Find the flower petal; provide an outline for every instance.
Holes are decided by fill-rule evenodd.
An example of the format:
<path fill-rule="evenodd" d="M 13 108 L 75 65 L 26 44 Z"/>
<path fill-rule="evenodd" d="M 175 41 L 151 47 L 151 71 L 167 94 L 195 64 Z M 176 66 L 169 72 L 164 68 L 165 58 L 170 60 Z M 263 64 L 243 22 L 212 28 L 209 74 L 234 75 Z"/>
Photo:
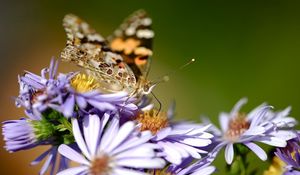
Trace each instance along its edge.
<path fill-rule="evenodd" d="M 61 145 L 60 145 L 58 149 L 59 153 L 73 161 L 86 165 L 90 165 L 90 162 L 88 161 L 80 154 L 79 153 L 68 146 L 64 144 L 63 144 Z"/>
<path fill-rule="evenodd" d="M 135 126 L 134 122 L 128 121 L 130 122 L 127 122 L 121 126 L 117 134 L 117 135 L 114 136 L 114 140 L 112 142 L 106 149 L 107 152 L 109 152 L 116 148 L 119 144 L 120 144 L 132 133 L 135 128 Z"/>
<path fill-rule="evenodd" d="M 267 160 L 267 155 L 264 150 L 257 145 L 251 142 L 247 143 L 244 143 L 247 147 L 253 151 L 260 159 L 264 161 Z"/>
<path fill-rule="evenodd" d="M 147 168 L 152 169 L 163 168 L 165 165 L 166 164 L 164 160 L 160 158 L 150 158 L 152 159 L 146 158 L 125 158 L 127 159 L 122 159 L 117 161 L 117 165 L 120 166 L 130 167 L 135 168 Z"/>
<path fill-rule="evenodd" d="M 267 136 L 265 137 L 261 137 L 255 140 L 256 141 L 258 141 L 272 146 L 279 147 L 285 147 L 287 144 L 286 140 L 281 138 Z"/>
<path fill-rule="evenodd" d="M 132 170 L 124 168 L 117 168 L 113 170 L 113 175 L 149 175 L 146 173 L 144 173 L 140 171 Z"/>
<path fill-rule="evenodd" d="M 239 100 L 235 105 L 231 111 L 229 116 L 232 117 L 233 117 L 239 112 L 241 107 L 247 103 L 248 99 L 247 98 L 243 98 Z"/>
<path fill-rule="evenodd" d="M 220 126 L 223 132 L 226 132 L 228 128 L 230 117 L 231 116 L 227 116 L 229 115 L 225 113 L 221 113 L 219 116 L 219 120 Z"/>
<path fill-rule="evenodd" d="M 209 175 L 213 173 L 214 171 L 215 173 L 216 168 L 213 166 L 209 166 L 207 167 L 202 168 L 199 170 L 195 170 L 195 172 L 189 175 Z"/>
<path fill-rule="evenodd" d="M 225 159 L 227 163 L 227 164 L 231 164 L 233 160 L 234 156 L 234 152 L 233 145 L 234 144 L 230 143 L 226 146 L 225 151 Z"/>
<path fill-rule="evenodd" d="M 70 95 L 66 100 L 64 104 L 63 105 L 62 114 L 63 112 L 64 116 L 69 117 L 71 117 L 73 114 L 75 102 L 75 98 L 74 95 Z"/>
<path fill-rule="evenodd" d="M 96 115 L 90 115 L 84 117 L 83 125 L 83 129 L 86 142 L 91 155 L 92 156 L 96 154 L 97 145 L 99 137 L 100 123 L 100 118 Z"/>
<path fill-rule="evenodd" d="M 90 160 L 91 160 L 91 156 L 89 152 L 85 142 L 81 134 L 81 131 L 79 127 L 78 121 L 75 117 L 73 120 L 72 118 L 72 124 L 73 134 L 77 144 L 78 145 L 80 149 L 86 157 Z"/>
<path fill-rule="evenodd" d="M 88 175 L 88 167 L 86 166 L 78 166 L 80 167 L 75 167 L 71 168 L 61 171 L 58 173 L 56 174 L 59 175 L 79 175 L 77 174 L 84 175 Z M 86 171 L 86 173 L 82 173 L 85 171 Z"/>

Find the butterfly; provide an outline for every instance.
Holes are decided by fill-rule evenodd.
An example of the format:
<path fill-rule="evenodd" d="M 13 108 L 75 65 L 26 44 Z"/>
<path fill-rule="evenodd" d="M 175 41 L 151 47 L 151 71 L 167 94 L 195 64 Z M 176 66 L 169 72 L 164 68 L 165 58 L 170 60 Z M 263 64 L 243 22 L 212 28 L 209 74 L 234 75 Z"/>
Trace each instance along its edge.
<path fill-rule="evenodd" d="M 67 37 L 67 41 L 66 46 L 61 53 L 61 57 L 63 61 L 72 62 L 79 66 L 84 68 L 91 75 L 101 84 L 101 90 L 111 92 L 125 91 L 131 94 L 139 94 L 141 95 L 150 93 L 155 84 L 147 80 L 147 78 L 149 71 L 152 53 L 152 40 L 154 36 L 154 32 L 151 28 L 152 20 L 144 10 L 139 10 L 130 15 L 111 36 L 105 38 L 98 33 L 86 22 L 75 15 L 71 14 L 66 15 L 63 20 L 63 24 Z"/>

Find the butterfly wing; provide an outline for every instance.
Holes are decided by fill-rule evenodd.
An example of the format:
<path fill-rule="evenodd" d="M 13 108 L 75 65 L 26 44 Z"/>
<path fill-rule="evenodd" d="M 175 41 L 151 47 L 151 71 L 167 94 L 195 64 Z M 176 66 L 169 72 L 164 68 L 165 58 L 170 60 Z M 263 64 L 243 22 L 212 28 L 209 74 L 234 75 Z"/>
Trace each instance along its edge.
<path fill-rule="evenodd" d="M 141 76 L 146 77 L 149 71 L 150 63 L 150 58 L 152 55 L 152 40 L 154 36 L 154 33 L 151 28 L 152 21 L 144 10 L 140 10 L 135 12 L 126 19 L 114 33 L 112 36 L 108 37 L 109 45 L 112 50 L 119 53 L 123 56 L 124 60 L 130 67 L 134 73 L 138 80 Z"/>
<path fill-rule="evenodd" d="M 104 89 L 111 89 L 114 91 L 126 90 L 130 91 L 132 89 L 136 86 L 136 80 L 134 74 L 128 66 L 123 60 L 122 56 L 112 51 L 106 43 L 105 39 L 100 35 L 84 21 L 78 17 L 72 14 L 69 14 L 64 17 L 63 23 L 67 36 L 67 42 L 66 46 L 62 52 L 61 55 L 62 60 L 65 61 L 72 62 L 85 69 L 103 84 Z"/>

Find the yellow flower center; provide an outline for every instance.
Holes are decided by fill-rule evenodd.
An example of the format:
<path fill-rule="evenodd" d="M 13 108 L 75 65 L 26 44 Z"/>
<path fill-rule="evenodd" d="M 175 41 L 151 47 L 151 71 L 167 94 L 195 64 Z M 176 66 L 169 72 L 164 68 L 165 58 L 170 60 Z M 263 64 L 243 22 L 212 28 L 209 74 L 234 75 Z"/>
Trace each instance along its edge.
<path fill-rule="evenodd" d="M 82 93 L 97 89 L 98 87 L 99 89 L 100 85 L 92 76 L 80 73 L 73 77 L 71 81 L 71 85 L 77 92 Z"/>
<path fill-rule="evenodd" d="M 174 175 L 171 173 L 167 172 L 164 170 L 152 170 L 151 172 L 150 170 L 150 175 Z"/>
<path fill-rule="evenodd" d="M 273 157 L 273 159 L 272 163 L 269 168 L 268 170 L 264 171 L 264 174 L 262 175 L 282 175 L 286 169 L 284 168 L 286 164 L 281 160 L 277 157 L 275 157 L 277 156 Z"/>
<path fill-rule="evenodd" d="M 141 125 L 141 131 L 149 130 L 153 133 L 151 134 L 155 134 L 162 129 L 168 126 L 168 120 L 167 116 L 165 112 L 161 112 L 157 113 L 159 111 L 153 110 L 149 110 L 151 111 L 146 111 L 139 115 L 138 116 L 136 119 Z"/>
<path fill-rule="evenodd" d="M 109 157 L 107 155 L 103 155 L 103 156 L 97 158 L 92 162 L 92 166 L 90 167 L 90 171 L 91 175 L 104 175 L 108 174 L 109 168 Z"/>
<path fill-rule="evenodd" d="M 236 117 L 232 118 L 229 122 L 228 130 L 227 131 L 225 134 L 225 138 L 232 141 L 236 141 L 245 131 L 249 129 L 250 125 L 250 124 L 247 120 L 246 122 L 245 114 L 238 114 Z"/>

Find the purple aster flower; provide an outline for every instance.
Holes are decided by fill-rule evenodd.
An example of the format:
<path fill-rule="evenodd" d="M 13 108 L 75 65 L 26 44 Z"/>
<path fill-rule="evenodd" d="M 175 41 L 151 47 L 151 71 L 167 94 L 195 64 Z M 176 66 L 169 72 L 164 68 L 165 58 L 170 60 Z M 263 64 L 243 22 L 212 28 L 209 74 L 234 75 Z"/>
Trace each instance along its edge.
<path fill-rule="evenodd" d="M 58 111 L 62 112 L 67 118 L 74 115 L 75 106 L 78 106 L 82 113 L 88 114 L 92 109 L 93 111 L 96 109 L 103 113 L 108 111 L 117 112 L 121 112 L 123 116 L 129 115 L 130 116 L 134 115 L 137 109 L 137 105 L 133 104 L 135 98 L 129 98 L 127 92 L 105 93 L 101 93 L 99 90 L 100 84 L 91 76 L 84 74 L 78 73 L 73 75 L 70 79 L 68 75 L 61 74 L 58 78 L 61 81 L 68 81 L 69 84 L 66 85 L 65 89 L 67 92 L 64 96 L 64 101 L 60 104 L 53 104 L 51 107 Z"/>
<path fill-rule="evenodd" d="M 39 142 L 34 132 L 34 129 L 30 123 L 31 122 L 27 119 L 23 118 L 19 120 L 9 120 L 2 123 L 3 124 L 2 133 L 4 137 L 5 145 L 5 149 L 10 152 L 15 152 L 20 150 L 24 150 L 32 148 L 39 144 Z"/>
<path fill-rule="evenodd" d="M 277 148 L 277 150 L 275 153 L 275 155 L 279 157 L 281 160 L 285 162 L 287 166 L 286 167 L 287 171 L 286 171 L 285 175 L 296 175 L 297 173 L 300 174 L 300 133 L 298 133 L 298 137 L 288 141 L 287 144 L 288 145 L 284 148 Z"/>
<path fill-rule="evenodd" d="M 41 116 L 41 112 L 48 108 L 48 105 L 55 103 L 60 103 L 62 100 L 62 96 L 58 92 L 62 90 L 62 89 L 66 84 L 66 82 L 60 82 L 57 80 L 55 78 L 58 62 L 52 59 L 49 68 L 44 68 L 41 72 L 41 76 L 34 74 L 30 72 L 26 72 L 23 76 L 19 76 L 20 94 L 16 100 L 17 107 L 21 106 L 25 107 L 27 111 L 29 111 L 37 116 Z"/>
<path fill-rule="evenodd" d="M 108 114 L 104 114 L 104 116 L 100 118 L 96 115 L 90 115 L 83 118 L 82 127 L 83 127 L 81 131 L 78 120 L 75 118 L 72 119 L 72 124 L 74 136 L 77 144 L 83 154 L 83 155 L 66 145 L 62 145 L 58 148 L 60 153 L 71 160 L 81 164 L 80 166 L 67 169 L 58 173 L 58 175 L 63 175 L 70 174 L 74 175 L 97 174 L 102 174 L 111 175 L 109 174 L 120 175 L 128 174 L 135 175 L 144 175 L 141 169 L 151 169 L 162 168 L 165 166 L 165 162 L 162 158 L 157 158 L 156 154 L 154 150 L 157 146 L 148 142 L 152 136 L 150 132 L 146 131 L 141 133 L 137 131 L 135 123 L 130 121 L 125 123 L 119 127 L 119 120 L 115 116 L 109 121 L 110 116 Z"/>
<path fill-rule="evenodd" d="M 52 146 L 52 147 L 43 153 L 33 161 L 32 160 L 31 165 L 36 165 L 40 163 L 41 163 L 44 159 L 45 161 L 39 173 L 41 175 L 45 174 L 50 168 L 50 175 L 53 175 L 60 171 L 67 169 L 69 165 L 69 160 L 63 156 L 62 157 L 59 153 L 58 155 L 58 147 L 56 146 Z M 58 168 L 56 171 L 56 167 L 57 161 L 59 161 Z"/>
<path fill-rule="evenodd" d="M 193 158 L 191 157 L 181 161 L 183 162 L 179 165 L 170 164 L 168 167 L 161 170 L 154 170 L 149 173 L 152 175 L 200 175 L 198 174 L 205 175 L 209 175 L 215 172 L 216 168 L 213 166 L 211 166 L 211 161 L 209 161 L 208 157 L 202 159 L 192 164 Z"/>
<path fill-rule="evenodd" d="M 113 112 L 122 111 L 123 114 L 134 115 L 138 107 L 133 102 L 134 98 L 129 98 L 127 93 L 123 92 L 111 93 L 101 93 L 100 90 L 101 84 L 98 82 L 91 76 L 79 73 L 60 74 L 56 77 L 58 62 L 52 59 L 49 68 L 46 68 L 41 71 L 41 76 L 28 72 L 23 76 L 19 77 L 20 91 L 20 95 L 16 100 L 17 106 L 23 106 L 28 110 L 38 116 L 47 109 L 50 108 L 54 109 L 64 114 L 64 116 L 69 117 L 76 115 L 75 111 L 77 107 L 83 112 L 88 113 L 91 109 L 95 108 L 103 112 L 111 111 Z"/>
<path fill-rule="evenodd" d="M 262 105 L 258 107 L 253 110 L 248 114 L 244 114 L 239 112 L 240 108 L 248 101 L 244 98 L 237 103 L 229 114 L 225 113 L 221 113 L 219 117 L 220 125 L 222 130 L 218 130 L 215 126 L 214 128 L 216 139 L 219 143 L 213 150 L 210 154 L 215 157 L 219 151 L 225 146 L 225 158 L 227 163 L 230 164 L 232 163 L 234 156 L 234 150 L 233 145 L 237 143 L 243 144 L 255 153 L 261 160 L 267 160 L 267 155 L 264 150 L 253 142 L 260 142 L 269 145 L 277 147 L 285 147 L 287 143 L 286 141 L 295 137 L 295 133 L 288 129 L 295 125 L 295 120 L 287 116 L 289 110 L 285 110 L 277 113 L 271 112 L 271 106 Z"/>
<path fill-rule="evenodd" d="M 151 131 L 154 136 L 152 137 L 151 142 L 156 144 L 160 146 L 160 152 L 159 156 L 163 157 L 169 162 L 177 165 L 181 164 L 183 160 L 187 158 L 192 157 L 196 159 L 200 159 L 202 154 L 206 154 L 207 152 L 200 148 L 208 146 L 211 142 L 212 134 L 206 132 L 210 125 L 205 126 L 198 124 L 186 122 L 175 122 L 171 120 L 174 116 L 174 106 L 173 104 L 167 113 L 161 112 L 158 113 L 156 110 L 144 111 L 134 119 L 139 123 L 141 131 L 145 131 L 147 130 Z"/>
<path fill-rule="evenodd" d="M 10 152 L 15 152 L 17 151 L 30 149 L 39 145 L 43 145 L 50 142 L 39 138 L 38 131 L 36 130 L 34 122 L 39 120 L 30 120 L 35 117 L 31 116 L 30 115 L 30 119 L 23 118 L 19 120 L 11 120 L 3 122 L 2 133 L 4 137 L 5 145 L 6 150 Z M 41 175 L 45 174 L 49 168 L 51 175 L 55 174 L 55 166 L 58 159 L 59 161 L 59 170 L 67 169 L 67 161 L 64 157 L 57 155 L 57 146 L 52 146 L 51 148 L 42 154 L 35 160 L 30 164 L 35 165 L 39 163 L 43 160 L 46 159 L 46 160 L 40 172 Z"/>

